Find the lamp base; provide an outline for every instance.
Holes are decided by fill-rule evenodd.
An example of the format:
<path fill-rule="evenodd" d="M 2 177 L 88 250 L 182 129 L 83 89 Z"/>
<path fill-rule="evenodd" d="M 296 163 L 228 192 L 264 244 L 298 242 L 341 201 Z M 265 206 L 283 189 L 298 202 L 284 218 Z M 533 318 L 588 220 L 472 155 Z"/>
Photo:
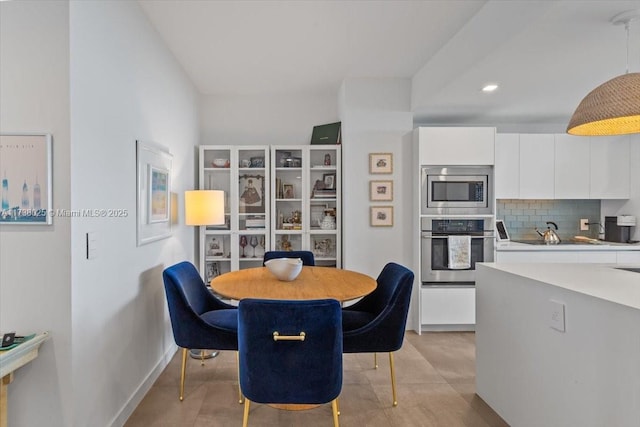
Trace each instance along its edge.
<path fill-rule="evenodd" d="M 200 360 L 207 359 L 215 358 L 219 353 L 218 351 L 203 349 L 190 349 L 189 352 L 190 357 L 196 359 Z"/>

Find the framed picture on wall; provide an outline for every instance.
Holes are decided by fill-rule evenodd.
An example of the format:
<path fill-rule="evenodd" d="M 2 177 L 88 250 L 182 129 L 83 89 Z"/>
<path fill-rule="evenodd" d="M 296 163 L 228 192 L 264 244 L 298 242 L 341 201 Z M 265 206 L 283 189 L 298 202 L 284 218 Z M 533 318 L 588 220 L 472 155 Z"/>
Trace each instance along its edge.
<path fill-rule="evenodd" d="M 370 181 L 370 201 L 393 201 L 393 180 L 388 180 L 386 181 Z"/>
<path fill-rule="evenodd" d="M 171 210 L 170 178 L 171 172 L 172 156 L 167 149 L 157 144 L 150 142 L 136 141 L 137 175 L 137 246 L 139 246 L 169 237 L 171 233 L 171 223 L 170 218 Z"/>
<path fill-rule="evenodd" d="M 372 206 L 370 209 L 370 225 L 376 227 L 389 227 L 393 226 L 393 206 Z"/>
<path fill-rule="evenodd" d="M 148 165 L 149 173 L 148 181 L 150 188 L 147 204 L 148 218 L 148 223 L 164 222 L 169 221 L 170 204 L 169 185 L 170 174 L 167 169 L 157 167 L 150 164 Z"/>
<path fill-rule="evenodd" d="M 369 153 L 369 172 L 372 174 L 389 174 L 393 173 L 393 164 L 392 153 Z"/>
<path fill-rule="evenodd" d="M 2 181 L 2 202 L 0 214 L 0 224 L 29 225 L 52 225 L 52 134 L 35 134 L 0 134 L 0 177 Z"/>

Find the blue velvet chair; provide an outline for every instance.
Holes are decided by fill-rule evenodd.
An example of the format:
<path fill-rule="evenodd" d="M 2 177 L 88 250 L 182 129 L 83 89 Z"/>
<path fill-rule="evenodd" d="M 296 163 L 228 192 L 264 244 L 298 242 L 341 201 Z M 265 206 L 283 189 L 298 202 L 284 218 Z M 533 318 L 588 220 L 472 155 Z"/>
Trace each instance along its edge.
<path fill-rule="evenodd" d="M 163 278 L 173 333 L 176 344 L 183 348 L 179 399 L 183 401 L 187 353 L 189 349 L 238 350 L 237 335 L 238 325 L 237 308 L 221 301 L 212 294 L 203 281 L 194 265 L 189 262 L 181 262 L 165 269 L 163 273 Z"/>
<path fill-rule="evenodd" d="M 302 259 L 303 265 L 310 266 L 315 266 L 315 259 L 313 253 L 310 251 L 267 251 L 264 255 L 263 263 L 271 259 L 280 258 L 298 258 Z"/>
<path fill-rule="evenodd" d="M 343 353 L 362 353 L 373 352 L 375 357 L 375 352 L 389 352 L 393 400 L 393 406 L 397 406 L 393 353 L 401 348 L 404 337 L 414 277 L 413 272 L 397 263 L 388 263 L 377 278 L 377 287 L 373 292 L 354 304 L 343 309 Z M 377 358 L 375 364 L 377 369 Z"/>
<path fill-rule="evenodd" d="M 338 301 L 332 299 L 291 301 L 250 299 L 244 299 L 239 302 L 238 313 L 238 334 L 240 385 L 245 398 L 243 426 L 247 427 L 250 401 L 269 404 L 311 404 L 332 403 L 334 425 L 338 427 L 338 408 L 337 398 L 342 388 L 342 350 L 341 307 Z"/>

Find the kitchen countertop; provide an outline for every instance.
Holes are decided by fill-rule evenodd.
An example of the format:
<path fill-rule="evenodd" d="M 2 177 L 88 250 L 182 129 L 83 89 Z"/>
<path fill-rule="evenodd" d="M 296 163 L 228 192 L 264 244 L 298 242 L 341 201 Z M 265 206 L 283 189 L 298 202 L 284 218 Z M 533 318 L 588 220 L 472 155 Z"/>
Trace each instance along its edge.
<path fill-rule="evenodd" d="M 577 243 L 552 245 L 523 243 L 514 241 L 509 241 L 507 242 L 496 242 L 496 250 L 499 251 L 640 251 L 640 243 L 630 244 L 609 242 L 593 243 Z"/>
<path fill-rule="evenodd" d="M 481 263 L 479 268 L 491 268 L 549 284 L 555 286 L 640 310 L 640 273 L 622 270 L 618 268 L 640 267 L 639 265 L 631 266 L 604 264 L 558 263 Z"/>

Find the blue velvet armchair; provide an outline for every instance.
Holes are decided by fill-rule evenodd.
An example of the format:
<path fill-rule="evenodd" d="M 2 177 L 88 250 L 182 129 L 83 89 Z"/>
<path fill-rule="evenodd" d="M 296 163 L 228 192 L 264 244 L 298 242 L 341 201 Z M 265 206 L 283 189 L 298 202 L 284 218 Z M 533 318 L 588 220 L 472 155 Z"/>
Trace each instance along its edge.
<path fill-rule="evenodd" d="M 244 299 L 239 302 L 238 315 L 238 334 L 240 385 L 245 401 L 243 426 L 247 427 L 250 402 L 285 404 L 311 404 L 332 403 L 334 425 L 338 427 L 338 408 L 337 398 L 342 388 L 342 349 L 341 308 L 339 302 L 331 299 L 295 301 Z"/>
<path fill-rule="evenodd" d="M 404 337 L 414 277 L 413 272 L 401 265 L 394 263 L 388 263 L 377 278 L 377 288 L 370 294 L 351 306 L 343 309 L 343 353 L 389 352 L 393 400 L 393 406 L 397 406 L 393 352 L 401 348 Z"/>
<path fill-rule="evenodd" d="M 298 258 L 302 259 L 303 265 L 310 266 L 315 266 L 315 259 L 313 253 L 310 251 L 267 251 L 264 255 L 263 263 L 271 259 L 280 258 Z"/>
<path fill-rule="evenodd" d="M 163 273 L 163 278 L 173 333 L 176 344 L 183 348 L 179 400 L 183 401 L 187 354 L 187 350 L 195 348 L 238 351 L 237 335 L 238 325 L 237 308 L 225 303 L 216 298 L 207 288 L 194 265 L 189 262 L 181 262 L 165 269 Z"/>

